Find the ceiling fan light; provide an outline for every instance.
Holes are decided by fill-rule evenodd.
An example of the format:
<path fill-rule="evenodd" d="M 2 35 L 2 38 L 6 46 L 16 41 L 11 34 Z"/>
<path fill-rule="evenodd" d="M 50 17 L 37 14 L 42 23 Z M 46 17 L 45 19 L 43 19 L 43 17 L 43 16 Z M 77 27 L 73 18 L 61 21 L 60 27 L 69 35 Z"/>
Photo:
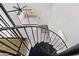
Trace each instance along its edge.
<path fill-rule="evenodd" d="M 27 14 L 29 17 L 29 12 L 25 11 L 23 11 L 19 14 L 21 15 L 18 15 L 19 19 L 22 24 L 26 24 L 28 21 Z"/>

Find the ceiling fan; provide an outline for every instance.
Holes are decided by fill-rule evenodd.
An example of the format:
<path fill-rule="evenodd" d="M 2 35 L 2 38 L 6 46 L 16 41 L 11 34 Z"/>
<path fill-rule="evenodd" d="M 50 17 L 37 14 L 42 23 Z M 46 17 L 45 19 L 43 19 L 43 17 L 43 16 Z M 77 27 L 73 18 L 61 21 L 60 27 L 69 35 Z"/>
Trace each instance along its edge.
<path fill-rule="evenodd" d="M 21 13 L 28 14 L 28 17 L 38 17 L 32 13 L 34 12 L 31 12 L 32 9 L 28 9 L 26 8 L 27 6 L 26 5 L 22 7 L 20 7 L 20 6 L 17 2 L 17 6 L 13 6 L 14 10 L 7 11 L 8 13 L 11 12 L 17 12 L 17 15 L 20 15 Z"/>
<path fill-rule="evenodd" d="M 9 13 L 10 12 L 16 12 L 17 11 L 18 12 L 17 15 L 21 15 L 19 14 L 24 10 L 25 10 L 29 11 L 33 9 L 25 9 L 27 6 L 26 5 L 22 7 L 21 8 L 17 2 L 17 6 L 13 6 L 13 7 L 15 10 L 6 11 Z"/>

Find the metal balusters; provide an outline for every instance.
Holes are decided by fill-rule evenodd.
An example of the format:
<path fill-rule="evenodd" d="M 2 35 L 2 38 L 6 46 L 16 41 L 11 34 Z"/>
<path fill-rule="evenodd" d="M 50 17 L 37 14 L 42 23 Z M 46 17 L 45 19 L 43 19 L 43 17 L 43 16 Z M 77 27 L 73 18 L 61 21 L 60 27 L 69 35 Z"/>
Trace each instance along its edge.
<path fill-rule="evenodd" d="M 56 35 L 51 43 L 52 44 L 55 40 L 57 36 L 58 35 Z"/>
<path fill-rule="evenodd" d="M 33 35 L 34 43 L 36 44 L 35 38 L 32 26 L 31 28 L 32 34 Z"/>
<path fill-rule="evenodd" d="M 14 29 L 18 32 L 15 33 L 18 33 L 21 37 L 22 39 L 23 37 L 19 30 L 17 29 L 19 28 Z"/>
<path fill-rule="evenodd" d="M 59 47 L 63 42 L 60 42 L 55 48 Z"/>
<path fill-rule="evenodd" d="M 0 4 L 0 6 L 3 11 L 9 20 L 13 26 L 16 26 L 14 22 L 13 22 L 11 18 L 8 14 L 6 10 L 2 4 Z M 17 31 L 21 36 L 23 38 L 21 34 L 18 29 L 16 29 Z M 16 34 L 15 30 L 12 31 L 19 37 L 17 33 Z"/>
<path fill-rule="evenodd" d="M 26 47 L 28 51 L 30 51 L 26 44 L 25 44 L 23 40 L 24 47 L 25 46 Z"/>
<path fill-rule="evenodd" d="M 60 38 L 56 39 L 58 40 L 53 44 L 53 46 L 58 42 Z"/>
<path fill-rule="evenodd" d="M 15 32 L 18 33 L 18 34 L 15 34 L 17 37 L 19 39 L 19 36 L 17 36 L 19 34 L 21 37 L 19 41 L 21 42 L 17 52 L 17 55 L 19 55 L 20 48 L 23 42 L 24 45 L 27 45 L 23 41 L 21 41 L 22 38 L 24 40 L 24 38 L 20 32 L 19 30 L 18 27 L 15 28 L 15 30 L 14 29 L 10 29 L 10 30 L 14 30 Z M 51 43 L 53 43 L 55 41 L 56 37 L 59 36 L 52 32 L 52 34 L 51 37 L 49 39 L 50 42 L 53 36 L 53 34 L 56 35 Z M 34 35 L 33 27 L 31 26 L 30 28 L 31 28 L 31 31 L 33 36 L 34 42 L 36 45 L 35 36 Z M 38 38 L 38 28 L 36 27 L 36 31 L 37 33 L 36 34 L 37 34 L 37 40 L 39 42 L 39 38 Z M 47 29 L 45 29 L 44 38 L 43 38 L 43 41 L 45 40 L 46 32 Z M 59 37 L 53 45 L 55 45 L 59 41 Z M 42 34 L 42 30 L 43 28 L 40 28 L 41 29 L 41 41 L 42 41 L 42 36 L 43 34 Z M 26 27 L 24 27 L 25 34 L 27 32 L 26 29 L 25 29 Z M 29 41 L 32 47 L 32 44 L 29 38 Z M 26 34 L 27 35 L 27 37 L 30 37 L 28 36 L 28 33 Z M 15 30 L 18 30 L 17 32 Z M 13 36 L 11 35 L 12 38 Z M 5 35 L 5 33 L 3 33 Z M 49 35 L 47 37 L 49 37 Z M 62 48 L 59 48 L 62 49 Z M 46 41 L 48 40 L 48 39 Z M 23 27 L 22 28 L 23 28 Z M 19 31 L 19 32 L 18 31 Z M 10 34 L 10 33 L 9 33 Z M 61 39 L 61 38 L 60 38 Z M 28 50 L 29 50 L 29 49 Z M 49 51 L 49 50 L 48 51 Z"/>
<path fill-rule="evenodd" d="M 25 40 L 23 36 L 21 36 L 21 39 L 19 41 L 21 42 L 23 40 Z M 24 42 L 24 41 L 23 42 L 24 46 L 28 49 L 29 52 L 29 50 L 27 46 Z M 19 30 L 18 30 L 20 34 L 21 35 L 22 35 Z M 16 27 L 16 29 L 17 29 L 17 28 Z"/>
<path fill-rule="evenodd" d="M 6 30 L 8 34 L 9 33 L 12 37 L 14 37 L 11 33 L 10 34 L 8 30 Z M 0 24 L 0 25 L 2 28 L 3 26 Z"/>
<path fill-rule="evenodd" d="M 18 48 L 17 55 L 20 55 L 18 54 L 21 46 L 23 42 L 23 39 L 21 42 L 19 48 L 18 46 L 7 39 L 6 39 L 8 42 L 12 44 Z M 24 44 L 27 49 L 29 50 L 25 44 Z M 2 36 L 4 39 L 6 38 Z M 8 37 L 7 34 L 6 36 Z M 5 35 L 5 34 L 4 33 L 4 35 Z"/>
<path fill-rule="evenodd" d="M 38 28 L 36 26 L 36 30 L 37 38 L 37 43 L 39 43 L 38 32 Z"/>
<path fill-rule="evenodd" d="M 11 17 L 8 14 L 6 10 L 2 4 L 0 4 L 0 6 L 4 13 L 6 15 L 9 20 L 11 22 L 12 26 L 14 26 L 15 28 L 12 29 L 12 28 L 7 30 L 7 29 L 5 29 L 7 33 L 10 34 L 11 37 L 14 37 L 17 38 L 20 41 L 20 46 L 18 48 L 17 54 L 21 54 L 19 53 L 20 48 L 22 44 L 30 51 L 27 46 L 26 43 L 24 42 L 25 39 L 20 31 L 18 26 L 16 27 L 15 23 L 12 21 Z M 37 32 L 36 34 L 37 34 L 36 36 L 37 36 L 37 42 L 39 42 L 39 40 L 41 40 L 42 41 L 42 39 L 43 39 L 43 41 L 46 40 L 47 43 L 51 42 L 51 44 L 54 42 L 53 46 L 56 45 L 59 42 L 60 39 L 62 42 L 60 43 L 59 45 L 56 46 L 56 47 L 59 47 L 61 45 L 61 43 L 63 43 L 65 45 L 66 48 L 68 47 L 66 46 L 65 42 L 62 40 L 62 38 L 58 36 L 56 33 L 53 32 L 53 31 L 50 31 L 49 29 L 45 29 L 45 31 L 49 31 L 52 32 L 52 34 L 50 38 L 48 33 L 47 39 L 45 38 L 46 37 L 46 32 L 44 33 L 44 38 L 42 38 L 42 35 L 43 35 L 42 30 L 43 28 L 42 27 L 39 27 L 41 29 L 40 39 L 39 39 L 39 37 L 38 37 L 39 35 L 38 35 L 39 33 L 38 32 L 39 32 L 37 27 L 36 27 L 36 32 Z M 26 36 L 28 37 L 29 42 L 32 48 L 33 47 L 30 36 L 28 34 L 26 29 L 26 27 L 22 27 L 24 30 L 26 34 Z M 10 25 L 6 22 L 6 20 L 0 15 L 1 18 L 0 19 L 2 22 L 6 27 L 10 27 Z M 34 35 L 34 27 L 31 26 L 29 28 L 31 28 L 32 35 L 34 40 L 33 40 L 36 45 L 35 35 Z M 3 33 L 6 37 L 2 37 L 5 38 L 6 40 L 8 40 L 8 36 L 6 35 L 6 33 L 0 32 Z M 29 20 L 29 17 L 27 12 L 27 18 L 28 18 L 28 22 L 30 26 L 30 20 Z M 53 35 L 56 35 L 52 42 L 51 42 Z M 56 40 L 57 37 L 59 38 Z M 49 42 L 47 42 L 49 40 Z M 61 50 L 62 48 L 60 48 Z M 16 29 L 14 30 L 14 29 Z M 10 30 L 8 31 L 8 30 Z M 55 48 L 55 49 L 57 49 Z M 27 26 L 28 27 L 28 26 Z M 21 28 L 21 27 L 20 28 Z M 16 30 L 16 31 L 15 31 Z M 49 37 L 49 38 L 48 37 Z M 56 41 L 55 40 L 56 40 Z M 10 42 L 10 41 L 9 41 Z M 49 47 L 49 46 L 48 46 Z"/>
<path fill-rule="evenodd" d="M 67 49 L 68 49 L 67 45 L 66 44 L 63 40 L 61 37 L 61 39 L 62 41 Z"/>
<path fill-rule="evenodd" d="M 10 26 L 4 18 L 0 15 L 1 18 L 0 19 L 7 27 L 11 27 Z"/>
<path fill-rule="evenodd" d="M 16 26 L 9 15 L 8 14 L 6 10 L 2 4 L 0 4 L 1 6 L 0 5 L 1 8 L 4 12 L 8 18 L 10 22 L 11 22 L 13 26 Z M 23 37 L 17 28 L 16 29 L 18 33 L 19 33 L 22 38 L 23 38 Z M 16 33 L 14 29 L 13 32 L 14 30 L 14 34 L 15 32 L 18 37 L 19 37 L 17 33 Z M 25 45 L 24 42 L 23 44 Z"/>
<path fill-rule="evenodd" d="M 51 40 L 53 36 L 53 32 L 50 38 L 49 36 L 49 40 L 51 44 Z"/>
<path fill-rule="evenodd" d="M 56 50 L 58 51 L 65 47 L 65 45 L 63 46 Z"/>
<path fill-rule="evenodd" d="M 7 27 L 10 27 L 10 25 L 5 20 L 4 18 L 0 15 L 1 18 L 0 19 L 5 26 Z M 13 31 L 10 30 L 12 34 L 14 34 L 15 37 L 16 37 L 16 35 L 18 36 L 17 34 L 15 35 L 14 33 L 17 33 L 13 30 Z M 1 19 L 2 18 L 2 19 Z"/>
<path fill-rule="evenodd" d="M 22 39 L 25 39 L 23 38 L 21 38 L 17 36 L 16 38 L 21 42 Z M 25 43 L 23 41 L 24 46 L 29 50 Z M 14 30 L 14 29 L 13 28 L 13 30 Z M 15 33 L 16 33 L 16 32 L 15 31 Z M 18 35 L 18 34 L 17 33 L 17 35 Z"/>
<path fill-rule="evenodd" d="M 8 41 L 12 44 L 18 48 L 18 46 L 17 46 L 13 43 L 7 39 L 7 41 Z M 2 33 L 8 37 L 5 33 L 2 32 Z M 27 47 L 24 43 L 23 44 Z M 27 49 L 29 50 L 28 47 Z"/>
<path fill-rule="evenodd" d="M 25 43 L 23 42 L 24 45 L 27 49 L 29 52 L 29 49 Z M 17 37 L 17 38 L 21 43 L 22 38 Z M 18 34 L 17 33 L 17 35 L 18 35 Z M 24 38 L 23 37 L 23 39 L 24 39 Z"/>
<path fill-rule="evenodd" d="M 41 36 L 40 34 L 41 38 L 40 41 L 42 41 L 42 27 L 40 28 L 41 30 Z"/>
<path fill-rule="evenodd" d="M 45 31 L 43 41 L 45 40 L 46 30 Z"/>
<path fill-rule="evenodd" d="M 16 46 L 17 45 L 13 43 L 7 39 L 6 40 L 12 44 L 18 48 L 18 46 Z M 24 42 L 23 43 L 28 50 L 29 50 L 27 46 L 26 46 Z M 8 37 L 5 33 L 2 32 L 4 35 Z"/>
<path fill-rule="evenodd" d="M 20 44 L 18 48 L 17 55 L 19 55 L 19 52 L 22 44 L 24 40 L 21 40 Z"/>
<path fill-rule="evenodd" d="M 33 46 L 30 39 L 28 34 L 26 30 L 26 28 L 24 28 L 24 30 L 29 41 L 31 45 L 32 48 Z"/>
<path fill-rule="evenodd" d="M 6 30 L 10 35 L 11 37 L 15 37 L 7 30 Z"/>
<path fill-rule="evenodd" d="M 5 35 L 7 37 L 8 37 L 7 34 L 6 34 L 1 31 L 1 33 Z"/>
<path fill-rule="evenodd" d="M 49 31 L 47 35 L 48 43 L 52 41 L 48 39 L 51 37 L 50 36 Z"/>
<path fill-rule="evenodd" d="M 50 37 L 49 31 L 47 34 L 47 38 L 46 41 L 49 40 L 48 43 L 51 42 L 51 39 L 49 39 Z"/>

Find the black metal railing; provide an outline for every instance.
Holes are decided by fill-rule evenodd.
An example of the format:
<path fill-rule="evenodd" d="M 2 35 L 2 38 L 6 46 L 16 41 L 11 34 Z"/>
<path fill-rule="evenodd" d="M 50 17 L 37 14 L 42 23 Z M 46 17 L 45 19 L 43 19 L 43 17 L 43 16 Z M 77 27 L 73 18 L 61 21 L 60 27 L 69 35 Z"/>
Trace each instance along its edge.
<path fill-rule="evenodd" d="M 2 4 L 0 2 L 0 7 L 3 11 L 5 15 L 6 15 L 9 20 L 9 21 L 8 23 L 6 19 L 4 19 L 4 18 L 1 14 L 0 17 L 0 23 L 1 21 L 0 26 L 0 45 L 1 43 L 3 47 L 4 45 L 7 49 L 0 47 L 0 52 L 3 53 L 15 56 L 21 55 L 25 56 L 25 55 L 29 55 L 29 54 L 31 50 L 32 47 L 33 49 L 36 45 L 40 46 L 38 47 L 42 49 L 40 50 L 42 50 L 48 55 L 54 55 L 55 52 L 58 54 L 63 51 L 63 47 L 65 49 L 67 49 L 67 45 L 66 44 L 61 37 L 54 32 L 48 29 L 47 29 L 35 24 L 34 26 L 34 24 L 30 24 L 21 26 L 16 26 L 12 19 L 11 18 L 8 14 L 6 10 Z M 45 50 L 45 48 L 40 45 L 41 42 L 45 42 L 43 43 L 47 44 L 47 50 Z M 52 52 L 49 50 L 51 50 L 50 46 L 53 46 L 54 49 L 53 50 L 55 49 L 56 50 Z M 11 40 L 17 40 L 17 43 L 16 43 Z M 11 24 L 12 25 L 9 24 L 10 22 Z M 27 53 L 28 51 L 28 54 Z"/>
<path fill-rule="evenodd" d="M 9 45 L 9 46 L 0 41 L 0 43 L 15 51 L 16 52 L 18 53 L 16 55 L 25 55 L 23 53 L 19 52 L 21 48 L 22 43 L 26 49 L 27 50 L 30 52 L 30 50 L 31 48 L 29 48 L 29 45 L 26 45 L 28 43 L 28 44 L 30 44 L 31 47 L 34 47 L 36 43 L 40 43 L 40 42 L 46 42 L 50 44 L 56 49 L 56 51 L 62 50 L 62 48 L 67 48 L 67 47 L 64 41 L 63 40 L 60 36 L 56 34 L 55 32 L 51 31 L 52 30 L 46 29 L 46 28 L 43 28 L 39 26 L 30 26 L 29 24 L 28 26 L 3 27 L 3 28 L 0 28 L 0 32 L 2 32 L 2 31 L 6 31 L 7 33 L 6 34 L 8 33 L 7 31 L 9 30 L 12 30 L 13 29 L 14 30 L 14 29 L 18 29 L 22 36 L 22 37 L 21 36 L 17 38 L 17 37 L 14 37 L 14 38 L 20 39 L 18 41 L 20 41 L 20 45 L 19 46 L 16 46 L 16 44 L 15 43 L 13 43 L 8 40 L 10 38 L 3 34 L 0 34 L 1 37 L 2 39 L 5 39 L 10 42 L 9 43 L 13 44 L 15 46 L 18 48 L 18 50 L 15 49 Z M 48 31 L 48 33 L 43 33 L 43 32 L 41 32 L 41 29 L 44 29 L 45 31 Z M 24 41 L 26 40 L 26 41 L 28 41 L 26 44 Z M 25 33 L 25 36 L 23 36 L 23 33 Z M 49 36 L 49 38 L 48 39 L 46 39 L 47 38 L 47 36 Z M 20 29 L 22 29 L 22 33 Z M 10 36 L 12 39 L 13 37 Z M 42 38 L 44 39 L 42 40 Z M 32 28 L 32 30 L 31 29 Z M 48 34 L 50 34 L 48 35 Z M 43 35 L 41 36 L 41 35 Z M 49 40 L 51 40 L 49 41 Z M 60 47 L 58 48 L 58 47 Z M 35 33 L 36 33 L 36 34 Z M 46 35 L 47 35 L 47 36 Z M 26 38 L 26 39 L 25 38 Z M 25 39 L 25 40 L 24 40 Z M 48 52 L 47 53 L 48 53 Z"/>

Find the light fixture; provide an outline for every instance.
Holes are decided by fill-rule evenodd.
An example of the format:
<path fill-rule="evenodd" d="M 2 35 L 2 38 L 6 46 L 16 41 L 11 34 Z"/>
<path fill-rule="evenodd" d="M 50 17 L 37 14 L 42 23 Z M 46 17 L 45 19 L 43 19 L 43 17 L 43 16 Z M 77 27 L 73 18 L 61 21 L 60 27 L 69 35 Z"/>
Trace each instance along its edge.
<path fill-rule="evenodd" d="M 21 10 L 23 11 L 19 14 L 21 15 L 18 15 L 19 19 L 22 24 L 26 24 L 28 21 L 30 24 L 29 17 L 32 16 L 32 13 L 28 11 L 24 10 Z"/>
<path fill-rule="evenodd" d="M 24 10 L 19 14 L 21 15 L 18 15 L 20 19 L 24 20 L 24 19 L 29 17 L 32 16 L 32 13 L 28 11 Z"/>
<path fill-rule="evenodd" d="M 13 6 L 14 9 L 15 7 L 15 10 L 11 10 L 7 12 L 17 12 L 17 15 L 21 23 L 22 24 L 26 24 L 28 21 L 29 25 L 30 23 L 29 17 L 36 17 L 36 15 L 35 15 L 30 11 L 33 9 L 28 9 L 26 8 L 27 6 L 26 5 L 21 8 L 20 7 L 18 3 L 17 2 L 17 6 Z M 25 7 L 26 9 L 24 9 Z"/>
<path fill-rule="evenodd" d="M 19 19 L 22 24 L 23 25 L 24 24 L 28 24 L 26 23 L 30 24 L 30 22 L 29 18 L 32 17 L 36 17 L 36 15 L 32 12 L 26 10 L 22 10 L 22 13 L 21 11 L 19 16 L 18 14 Z"/>

